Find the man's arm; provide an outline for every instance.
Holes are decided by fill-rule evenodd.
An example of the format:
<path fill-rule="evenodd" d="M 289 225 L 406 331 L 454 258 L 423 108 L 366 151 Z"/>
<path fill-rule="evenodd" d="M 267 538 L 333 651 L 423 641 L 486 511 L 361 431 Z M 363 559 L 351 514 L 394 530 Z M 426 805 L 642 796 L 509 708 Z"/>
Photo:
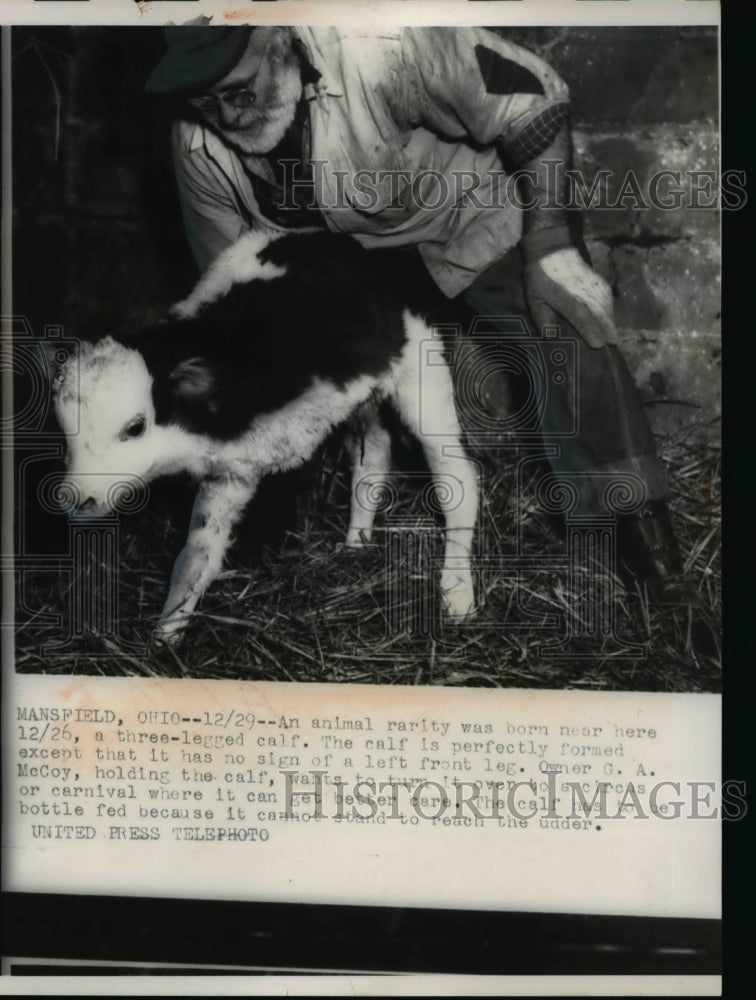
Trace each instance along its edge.
<path fill-rule="evenodd" d="M 524 212 L 521 246 L 525 264 L 524 275 L 526 296 L 535 322 L 541 327 L 557 323 L 560 316 L 569 322 L 591 347 L 600 348 L 607 343 L 616 344 L 618 340 L 613 317 L 613 303 L 611 290 L 607 284 L 583 259 L 570 237 L 566 212 L 568 190 L 566 172 L 571 162 L 572 146 L 569 126 L 564 123 L 546 150 L 533 159 L 520 163 L 519 192 L 522 204 L 530 206 Z M 527 132 L 521 140 L 525 147 L 528 141 Z"/>
<path fill-rule="evenodd" d="M 172 133 L 172 152 L 183 222 L 188 242 L 200 271 L 204 272 L 214 259 L 250 228 L 241 214 L 236 193 L 229 178 L 202 148 L 192 151 L 188 147 L 184 122 L 175 122 Z"/>
<path fill-rule="evenodd" d="M 561 314 L 593 348 L 616 342 L 611 292 L 605 282 L 585 263 L 569 238 L 564 207 L 567 185 L 565 172 L 570 163 L 569 91 L 565 83 L 541 58 L 486 29 L 404 28 L 405 65 L 413 86 L 407 86 L 406 103 L 410 123 L 418 123 L 441 135 L 456 136 L 461 123 L 470 137 L 482 146 L 496 145 L 507 172 L 520 172 L 519 193 L 522 204 L 535 203 L 525 214 L 522 247 L 525 258 L 525 287 L 531 311 L 538 326 L 557 323 Z"/>

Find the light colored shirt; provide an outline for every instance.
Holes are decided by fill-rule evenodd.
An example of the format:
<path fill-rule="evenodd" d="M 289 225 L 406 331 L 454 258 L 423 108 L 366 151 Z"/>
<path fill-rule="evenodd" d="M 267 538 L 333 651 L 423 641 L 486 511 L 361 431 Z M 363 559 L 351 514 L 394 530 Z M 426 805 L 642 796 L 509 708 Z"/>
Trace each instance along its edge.
<path fill-rule="evenodd" d="M 403 28 L 387 32 L 296 27 L 295 32 L 320 80 L 304 87 L 309 106 L 309 133 L 315 198 L 330 231 L 352 234 L 364 247 L 415 245 L 440 288 L 450 297 L 463 291 L 475 277 L 520 240 L 522 222 L 500 155 L 550 110 L 568 102 L 567 86 L 542 59 L 483 28 Z M 203 268 L 249 228 L 278 232 L 283 228 L 264 216 L 255 197 L 250 172 L 270 181 L 273 174 L 265 158 L 239 156 L 208 128 L 182 119 L 173 124 L 172 143 L 185 229 L 199 266 Z"/>

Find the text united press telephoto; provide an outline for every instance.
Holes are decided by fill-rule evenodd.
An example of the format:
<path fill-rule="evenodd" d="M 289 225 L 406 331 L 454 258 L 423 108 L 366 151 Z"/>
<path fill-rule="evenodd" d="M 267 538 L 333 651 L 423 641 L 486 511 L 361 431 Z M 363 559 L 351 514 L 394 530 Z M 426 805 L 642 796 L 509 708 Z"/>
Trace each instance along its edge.
<path fill-rule="evenodd" d="M 155 28 L 17 26 L 12 32 L 16 566 L 16 669 L 18 673 L 620 691 L 717 692 L 720 686 L 719 431 L 719 211 L 743 201 L 742 175 L 718 172 L 717 34 L 715 26 L 351 28 L 212 24 Z"/>

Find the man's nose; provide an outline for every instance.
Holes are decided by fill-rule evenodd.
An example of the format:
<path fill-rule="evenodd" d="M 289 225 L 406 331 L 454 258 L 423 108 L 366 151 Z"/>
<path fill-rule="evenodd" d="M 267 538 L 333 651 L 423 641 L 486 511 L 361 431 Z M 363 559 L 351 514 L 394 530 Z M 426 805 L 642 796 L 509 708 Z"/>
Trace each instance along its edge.
<path fill-rule="evenodd" d="M 220 98 L 216 103 L 218 111 L 219 124 L 225 128 L 233 129 L 239 127 L 239 119 L 241 112 L 245 109 L 233 107 Z"/>

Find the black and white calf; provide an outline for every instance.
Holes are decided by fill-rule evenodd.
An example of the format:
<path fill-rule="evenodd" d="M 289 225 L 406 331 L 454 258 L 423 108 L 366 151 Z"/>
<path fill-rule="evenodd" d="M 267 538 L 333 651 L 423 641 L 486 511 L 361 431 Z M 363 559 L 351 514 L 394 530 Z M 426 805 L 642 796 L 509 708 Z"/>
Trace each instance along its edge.
<path fill-rule="evenodd" d="M 414 255 L 392 250 L 365 250 L 349 237 L 326 234 L 291 234 L 276 239 L 248 233 L 215 261 L 188 298 L 174 307 L 169 318 L 129 340 L 106 339 L 81 346 L 78 355 L 67 361 L 55 380 L 56 413 L 68 440 L 67 482 L 77 498 L 78 514 L 99 515 L 108 510 L 113 485 L 126 474 L 146 480 L 186 470 L 200 483 L 186 543 L 175 564 L 157 631 L 163 638 L 177 637 L 204 591 L 219 572 L 233 528 L 265 475 L 293 468 L 310 458 L 331 430 L 365 404 L 387 399 L 423 446 L 433 476 L 454 475 L 462 489 L 444 509 L 446 536 L 441 581 L 444 610 L 452 620 L 462 620 L 474 611 L 470 555 L 478 504 L 476 470 L 462 452 L 450 370 L 446 363 L 423 365 L 422 342 L 428 340 L 441 296 Z M 368 499 L 377 492 L 355 489 L 368 472 L 372 481 L 388 472 L 390 453 L 389 433 L 374 419 L 367 427 L 354 455 L 352 509 L 347 544 L 356 547 L 369 540 L 375 511 Z"/>

